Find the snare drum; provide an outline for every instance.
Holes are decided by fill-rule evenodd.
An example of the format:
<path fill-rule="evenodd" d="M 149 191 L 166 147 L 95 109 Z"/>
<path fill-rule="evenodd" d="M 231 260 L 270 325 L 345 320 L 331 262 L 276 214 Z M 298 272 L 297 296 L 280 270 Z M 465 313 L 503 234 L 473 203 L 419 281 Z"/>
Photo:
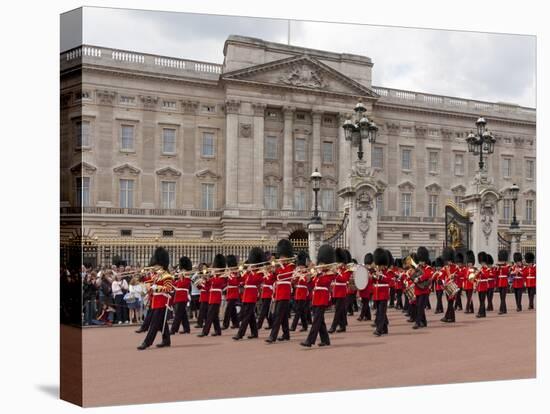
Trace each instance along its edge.
<path fill-rule="evenodd" d="M 409 285 L 411 286 L 406 287 L 404 291 L 405 295 L 409 301 L 410 302 L 415 300 L 416 299 L 415 292 L 414 293 L 415 288 L 414 284 Z"/>

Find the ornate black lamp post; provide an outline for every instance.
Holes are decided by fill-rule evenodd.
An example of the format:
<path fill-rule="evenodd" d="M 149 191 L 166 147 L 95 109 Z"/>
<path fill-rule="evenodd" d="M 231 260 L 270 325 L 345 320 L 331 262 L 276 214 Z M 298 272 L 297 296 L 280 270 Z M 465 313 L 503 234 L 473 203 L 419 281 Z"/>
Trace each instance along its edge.
<path fill-rule="evenodd" d="M 485 165 L 484 160 L 484 155 L 488 155 L 493 153 L 496 140 L 486 128 L 487 121 L 481 116 L 476 122 L 477 132 L 475 135 L 471 130 L 466 140 L 468 145 L 468 151 L 475 155 L 479 155 L 479 165 L 480 171 L 483 170 Z"/>
<path fill-rule="evenodd" d="M 359 100 L 354 109 L 355 115 L 355 119 L 348 118 L 344 123 L 342 127 L 345 129 L 345 139 L 352 142 L 352 145 L 358 147 L 357 155 L 359 160 L 363 160 L 363 145 L 362 143 L 363 139 L 368 139 L 370 143 L 375 143 L 378 128 L 374 122 L 369 120 L 366 115 L 367 110 L 361 100 Z"/>
<path fill-rule="evenodd" d="M 317 169 L 311 174 L 310 179 L 312 184 L 312 188 L 314 192 L 314 214 L 312 218 L 311 217 L 311 222 L 316 223 L 321 223 L 321 219 L 319 215 L 318 204 L 318 193 L 320 189 L 320 184 L 322 177 L 321 173 Z"/>
<path fill-rule="evenodd" d="M 515 183 L 510 187 L 510 192 L 512 197 L 513 205 L 513 217 L 510 226 L 511 229 L 517 229 L 519 228 L 519 224 L 517 220 L 516 213 L 516 203 L 518 198 L 519 188 Z"/>

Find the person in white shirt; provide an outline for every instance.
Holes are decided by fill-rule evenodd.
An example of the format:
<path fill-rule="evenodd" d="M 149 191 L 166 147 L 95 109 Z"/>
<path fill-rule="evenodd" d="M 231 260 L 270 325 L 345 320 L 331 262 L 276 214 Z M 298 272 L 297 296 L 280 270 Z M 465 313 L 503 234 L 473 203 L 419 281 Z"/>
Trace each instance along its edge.
<path fill-rule="evenodd" d="M 125 316 L 125 311 L 124 294 L 129 290 L 128 283 L 118 274 L 116 274 L 111 288 L 116 310 L 115 317 L 115 323 L 121 324 L 124 322 L 129 322 Z"/>
<path fill-rule="evenodd" d="M 139 279 L 134 276 L 131 280 L 129 286 L 129 291 L 124 297 L 129 310 L 129 322 L 141 323 L 142 311 L 142 307 L 143 297 L 145 294 L 145 289 L 143 285 L 139 283 Z"/>

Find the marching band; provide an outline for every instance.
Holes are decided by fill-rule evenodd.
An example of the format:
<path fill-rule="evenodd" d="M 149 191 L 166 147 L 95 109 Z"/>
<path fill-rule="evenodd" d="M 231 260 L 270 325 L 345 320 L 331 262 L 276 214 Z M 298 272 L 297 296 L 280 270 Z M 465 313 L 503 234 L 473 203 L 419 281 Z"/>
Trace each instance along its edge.
<path fill-rule="evenodd" d="M 496 265 L 486 252 L 478 252 L 477 261 L 472 251 L 460 252 L 448 247 L 444 248 L 441 255 L 432 262 L 427 248 L 422 246 L 405 258 L 394 259 L 388 250 L 378 248 L 364 256 L 363 264 L 357 264 L 346 249 L 323 245 L 319 248 L 316 263 L 311 262 L 305 251 L 295 254 L 290 240 L 283 239 L 278 242 L 275 256 L 271 257 L 259 247 L 252 248 L 245 262 L 239 265 L 235 256 L 216 254 L 209 268 L 194 268 L 190 259 L 184 256 L 180 258 L 178 271 L 170 273 L 168 252 L 162 247 L 157 248 L 148 267 L 142 270 L 142 278 L 148 290 L 149 311 L 143 324 L 136 332 L 148 332 L 138 349 L 143 350 L 151 346 L 158 332 L 163 336 L 157 347 L 167 347 L 171 345 L 170 336 L 176 334 L 182 325 L 184 335 L 191 332 L 187 308 L 193 287 L 200 291 L 200 308 L 195 327 L 202 328 L 199 337 L 210 335 L 219 337 L 226 328 L 237 329 L 234 340 L 241 340 L 249 329 L 248 339 L 258 338 L 263 322 L 267 321 L 270 333 L 265 341 L 270 344 L 280 341 L 290 340 L 290 334 L 300 323 L 302 332 L 309 331 L 306 339 L 299 344 L 310 348 L 320 337 L 319 346 L 330 346 L 330 334 L 346 332 L 350 303 L 358 294 L 361 301 L 360 321 L 371 320 L 371 300 L 375 311 L 373 336 L 389 335 L 388 304 L 403 311 L 415 330 L 427 327 L 426 311 L 431 292 L 435 292 L 437 301 L 434 313 L 445 313 L 440 322 L 455 323 L 457 310 L 462 310 L 461 295 L 464 290 L 466 298 L 465 314 L 474 313 L 472 297 L 476 292 L 479 299 L 478 318 L 484 318 L 492 309 L 492 297 L 494 289 L 498 291 L 500 302 L 498 316 L 507 314 L 506 295 L 512 287 L 518 312 L 523 310 L 521 303 L 523 291 L 527 289 L 530 309 L 534 309 L 534 297 L 536 293 L 536 267 L 534 254 L 528 251 L 524 256 L 516 252 L 513 256 L 514 263 L 508 263 L 508 251 L 499 251 Z M 327 329 L 325 314 L 332 304 L 334 309 L 331 327 Z M 226 303 L 222 322 L 220 316 L 222 303 Z M 291 307 L 294 311 L 294 317 L 289 327 Z M 168 321 L 173 313 L 173 320 L 169 329 Z M 443 302 L 444 295 L 446 299 L 446 311 Z"/>

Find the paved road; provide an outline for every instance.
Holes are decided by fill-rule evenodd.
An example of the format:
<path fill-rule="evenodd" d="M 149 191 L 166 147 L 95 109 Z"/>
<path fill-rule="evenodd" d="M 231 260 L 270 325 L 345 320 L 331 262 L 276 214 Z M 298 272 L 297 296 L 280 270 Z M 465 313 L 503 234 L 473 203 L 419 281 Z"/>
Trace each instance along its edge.
<path fill-rule="evenodd" d="M 445 324 L 438 321 L 442 316 L 427 310 L 429 328 L 413 331 L 400 311 L 389 310 L 390 334 L 379 338 L 373 336 L 370 322 L 359 322 L 351 316 L 348 332 L 331 335 L 331 347 L 302 348 L 298 343 L 305 338 L 305 333 L 293 333 L 291 341 L 269 345 L 263 342 L 268 333 L 263 329 L 259 339 L 236 341 L 231 340 L 234 330 L 223 331 L 222 337 L 197 338 L 195 328 L 190 336 L 178 334 L 172 337 L 172 347 L 163 349 L 150 348 L 144 352 L 135 350 L 143 338 L 142 334 L 136 334 L 133 327 L 83 329 L 84 406 L 92 406 L 254 396 L 357 389 L 494 380 L 532 378 L 536 376 L 535 311 L 516 312 L 512 295 L 508 295 L 509 313 L 501 317 L 492 311 L 484 320 L 457 311 L 457 324 Z M 332 321 L 332 314 L 327 314 L 327 320 Z M 431 297 L 432 307 L 436 300 Z"/>

